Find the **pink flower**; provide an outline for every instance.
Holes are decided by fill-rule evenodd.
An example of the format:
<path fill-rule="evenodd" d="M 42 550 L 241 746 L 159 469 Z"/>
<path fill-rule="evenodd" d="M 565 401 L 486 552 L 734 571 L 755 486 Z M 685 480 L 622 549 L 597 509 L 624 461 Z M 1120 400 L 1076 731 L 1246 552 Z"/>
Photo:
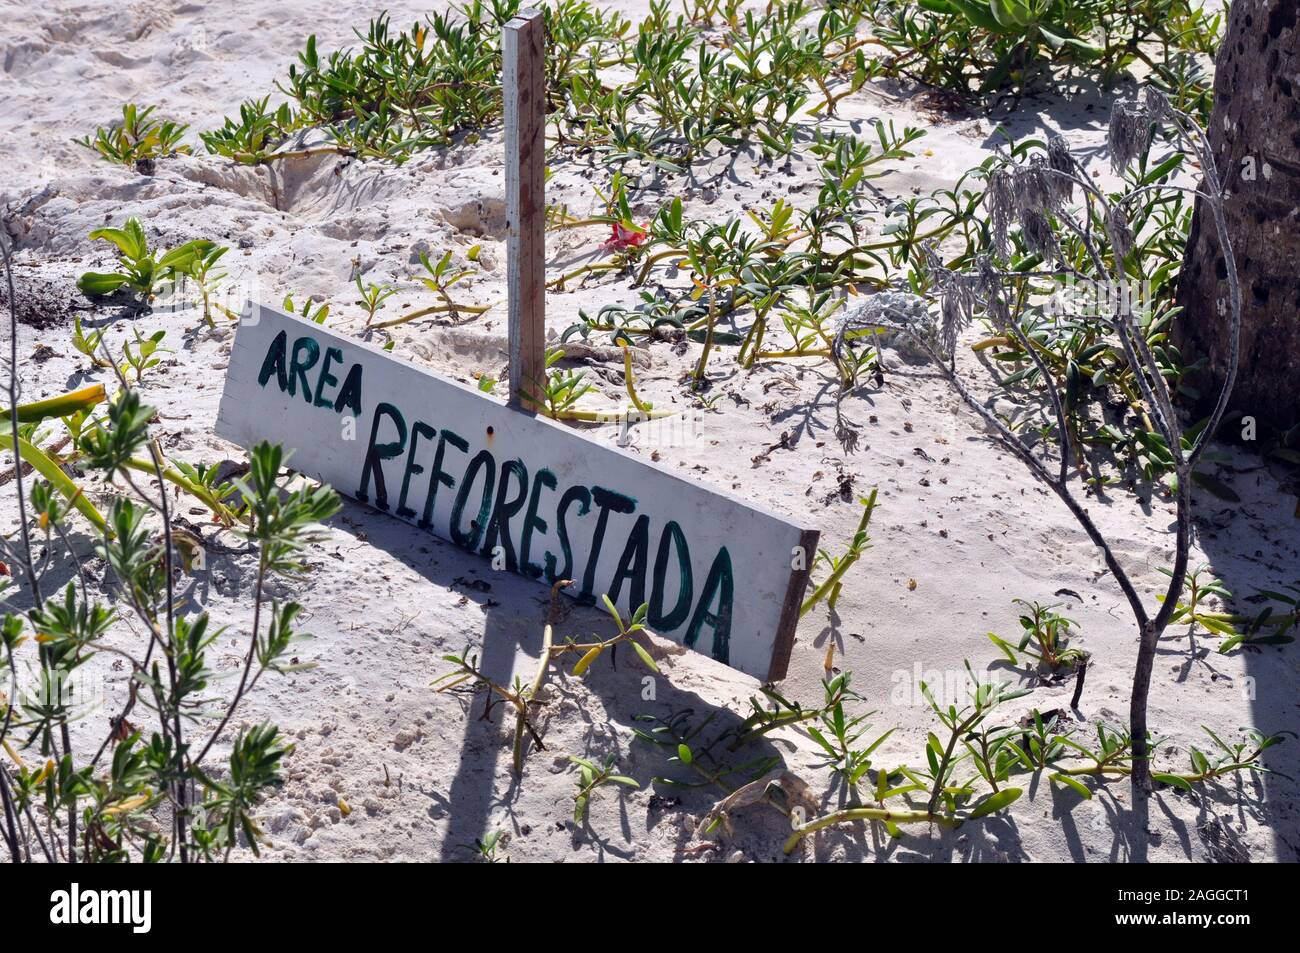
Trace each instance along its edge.
<path fill-rule="evenodd" d="M 605 244 L 606 248 L 620 251 L 641 245 L 648 239 L 648 231 L 644 228 L 626 225 L 621 222 L 614 222 L 612 226 L 612 234 Z"/>

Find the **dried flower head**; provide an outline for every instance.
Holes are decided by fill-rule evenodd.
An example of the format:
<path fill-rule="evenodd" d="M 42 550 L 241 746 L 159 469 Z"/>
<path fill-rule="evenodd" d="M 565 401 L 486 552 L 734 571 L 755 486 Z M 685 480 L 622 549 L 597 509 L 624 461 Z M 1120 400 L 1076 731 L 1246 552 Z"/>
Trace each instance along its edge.
<path fill-rule="evenodd" d="M 925 261 L 940 308 L 940 322 L 935 332 L 936 342 L 942 354 L 950 361 L 954 358 L 957 338 L 963 329 L 972 322 L 978 303 L 978 282 L 976 278 L 951 271 L 946 267 L 933 247 L 927 243 L 922 248 Z"/>
<path fill-rule="evenodd" d="M 1066 141 L 1062 136 L 1050 136 L 1047 143 L 1047 165 L 1055 173 L 1050 175 L 1052 186 L 1056 192 L 1057 201 L 1062 204 L 1069 201 L 1073 197 L 1074 184 L 1071 177 L 1075 174 L 1074 161 Z"/>
<path fill-rule="evenodd" d="M 1145 87 L 1144 104 L 1152 121 L 1157 122 L 1173 121 L 1176 117 L 1176 111 L 1164 92 L 1152 86 Z"/>
<path fill-rule="evenodd" d="M 1107 230 L 1111 238 L 1114 248 L 1114 254 L 1117 268 L 1122 270 L 1122 263 L 1132 248 L 1135 239 L 1130 225 L 1124 213 L 1123 207 L 1118 205 L 1110 208 L 1107 213 Z"/>
<path fill-rule="evenodd" d="M 974 277 L 976 284 L 976 293 L 994 326 L 1000 330 L 1004 330 L 1011 324 L 1011 314 L 1003 294 L 1004 280 L 997 270 L 988 256 L 980 256 L 976 262 L 976 273 Z"/>
<path fill-rule="evenodd" d="M 1027 246 L 1046 261 L 1052 262 L 1061 260 L 1060 247 L 1050 222 L 1044 214 L 1033 211 L 1026 211 L 1022 217 L 1022 232 Z"/>
<path fill-rule="evenodd" d="M 1042 155 L 1033 155 L 1027 164 L 1015 168 L 1014 189 L 1017 208 L 1023 223 L 1027 215 L 1042 214 L 1053 211 L 1059 207 L 1062 192 L 1057 183 L 1058 177 L 1051 172 L 1047 161 Z"/>
<path fill-rule="evenodd" d="M 1054 260 L 1059 258 L 1059 246 L 1049 219 L 1050 215 L 1059 213 L 1072 192 L 1069 181 L 1056 173 L 1049 158 L 1037 155 L 1021 166 L 1008 161 L 989 177 L 988 200 L 993 246 L 1003 261 L 1010 260 L 1010 249 L 1006 232 L 1013 219 L 1020 227 L 1028 247 L 1045 258 Z"/>
<path fill-rule="evenodd" d="M 1005 259 L 1010 258 L 1010 247 L 1008 239 L 1008 228 L 1016 209 L 1013 174 L 1007 167 L 1000 167 L 991 174 L 987 191 L 987 197 L 993 245 L 999 256 Z"/>
<path fill-rule="evenodd" d="M 1108 133 L 1108 144 L 1112 168 L 1116 174 L 1122 174 L 1131 162 L 1146 152 L 1151 143 L 1155 117 L 1146 103 L 1120 100 L 1114 103 Z"/>

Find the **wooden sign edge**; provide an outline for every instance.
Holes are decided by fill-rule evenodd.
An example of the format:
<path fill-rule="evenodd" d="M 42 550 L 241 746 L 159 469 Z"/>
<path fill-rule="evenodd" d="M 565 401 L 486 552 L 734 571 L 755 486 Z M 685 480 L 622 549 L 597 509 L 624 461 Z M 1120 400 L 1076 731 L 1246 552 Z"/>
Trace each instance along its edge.
<path fill-rule="evenodd" d="M 792 572 L 785 596 L 774 642 L 771 662 L 765 683 L 778 682 L 786 677 L 804 596 L 811 574 L 811 565 L 820 537 L 819 530 L 801 530 L 799 545 L 805 555 L 804 568 Z"/>
<path fill-rule="evenodd" d="M 703 489 L 736 505 L 762 514 L 799 533 L 799 546 L 804 553 L 803 568 L 791 571 L 777 625 L 766 683 L 775 682 L 785 678 L 791 656 L 803 598 L 811 573 L 811 566 L 821 531 L 800 526 L 785 516 L 756 506 L 725 489 L 690 481 L 653 461 L 646 460 L 617 445 L 607 445 L 590 440 L 583 432 L 567 426 L 546 416 L 500 400 L 473 387 L 366 341 L 347 336 L 297 315 L 248 299 L 241 310 L 240 323 L 254 314 L 270 313 L 294 323 L 314 334 L 327 334 L 347 344 L 370 352 L 378 357 L 401 363 L 423 375 L 508 411 L 530 418 L 537 424 L 620 456 L 674 483 Z M 226 386 L 230 380 L 228 362 L 213 433 L 219 437 L 240 446 L 224 432 L 222 409 L 230 395 Z M 351 500 L 356 500 L 349 493 L 334 489 Z M 285 464 L 292 470 L 292 460 Z"/>

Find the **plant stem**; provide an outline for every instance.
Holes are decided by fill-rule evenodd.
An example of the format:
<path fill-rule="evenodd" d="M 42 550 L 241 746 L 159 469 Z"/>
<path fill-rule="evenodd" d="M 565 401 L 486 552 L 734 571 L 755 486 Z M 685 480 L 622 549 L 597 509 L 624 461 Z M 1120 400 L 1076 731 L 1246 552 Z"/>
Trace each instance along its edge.
<path fill-rule="evenodd" d="M 837 585 L 848 570 L 858 560 L 862 550 L 852 548 L 842 558 L 829 577 L 819 585 L 803 604 L 800 610 L 801 617 L 809 611 Z M 876 504 L 878 488 L 873 488 L 864 506 L 864 510 L 854 537 L 865 531 L 868 525 Z"/>
<path fill-rule="evenodd" d="M 548 616 L 543 633 L 543 644 L 536 672 L 528 692 L 524 699 L 524 706 L 517 710 L 513 755 L 514 770 L 517 777 L 522 775 L 524 758 L 524 736 L 527 729 L 527 703 L 536 698 L 544 682 L 552 654 L 554 616 L 560 590 L 572 584 L 572 580 L 556 580 L 551 589 L 551 599 L 548 609 Z"/>
<path fill-rule="evenodd" d="M 693 384 L 693 389 L 699 390 L 702 382 L 705 368 L 709 354 L 713 344 L 715 323 L 717 315 L 716 298 L 716 289 L 709 289 L 709 304 L 708 321 L 702 353 L 694 373 Z"/>
<path fill-rule="evenodd" d="M 956 823 L 954 819 L 927 811 L 900 811 L 881 808 L 847 808 L 815 819 L 795 829 L 783 846 L 784 853 L 788 855 L 795 849 L 803 838 L 810 834 L 828 827 L 843 823 L 864 820 L 889 822 L 897 824 L 912 823 L 935 823 L 948 827 L 955 827 Z"/>

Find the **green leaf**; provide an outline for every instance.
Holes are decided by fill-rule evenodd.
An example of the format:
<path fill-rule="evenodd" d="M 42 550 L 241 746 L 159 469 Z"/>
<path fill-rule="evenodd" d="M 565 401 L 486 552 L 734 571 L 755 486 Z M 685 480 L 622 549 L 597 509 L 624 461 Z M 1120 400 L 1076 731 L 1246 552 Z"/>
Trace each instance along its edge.
<path fill-rule="evenodd" d="M 631 644 L 643 663 L 654 673 L 659 674 L 659 670 L 653 659 L 642 645 L 633 638 L 629 640 Z"/>
<path fill-rule="evenodd" d="M 1158 782 L 1166 784 L 1191 792 L 1193 789 L 1192 785 L 1185 779 L 1176 775 L 1165 773 L 1158 773 L 1152 772 L 1152 779 Z"/>
<path fill-rule="evenodd" d="M 111 274 L 87 272 L 80 277 L 76 284 L 78 289 L 84 294 L 90 297 L 99 297 L 107 295 L 121 287 L 129 279 L 124 275 L 115 273 Z"/>
<path fill-rule="evenodd" d="M 1183 155 L 1179 151 L 1148 171 L 1139 181 L 1140 186 L 1150 185 L 1176 169 L 1182 163 Z M 1195 440 L 1195 434 L 1188 434 L 1184 435 L 1189 439 Z"/>
<path fill-rule="evenodd" d="M 17 418 L 20 423 L 38 422 L 48 418 L 69 416 L 80 411 L 86 411 L 106 398 L 103 384 L 96 384 L 78 390 L 53 397 L 18 405 L 17 410 Z M 0 407 L 0 422 L 8 420 L 11 411 L 6 407 Z M 5 432 L 9 432 L 8 428 L 4 428 Z"/>
<path fill-rule="evenodd" d="M 712 341 L 716 345 L 740 345 L 743 341 L 743 336 L 737 333 L 715 330 Z M 707 329 L 702 328 L 688 331 L 686 336 L 691 340 L 703 343 L 706 338 Z"/>
<path fill-rule="evenodd" d="M 101 240 L 108 241 L 118 248 L 123 257 L 133 260 L 143 258 L 147 253 L 147 245 L 138 219 L 132 218 L 127 221 L 125 229 L 111 228 L 102 228 L 91 231 L 88 236 L 90 241 Z"/>
<path fill-rule="evenodd" d="M 1008 660 L 1013 664 L 1017 663 L 1017 657 L 1011 647 L 1007 642 L 991 632 L 987 634 L 991 641 L 1000 648 Z"/>
<path fill-rule="evenodd" d="M 1091 800 L 1093 795 L 1090 789 L 1076 778 L 1059 772 L 1051 775 L 1051 780 L 1067 786 L 1076 791 L 1080 796 L 1086 800 Z"/>
<path fill-rule="evenodd" d="M 1235 627 L 1226 622 L 1203 615 L 1198 615 L 1195 620 L 1206 629 L 1217 634 L 1230 637 L 1237 634 Z"/>
<path fill-rule="evenodd" d="M 987 797 L 976 805 L 969 816 L 970 819 L 978 819 L 1006 807 L 1018 799 L 1023 792 L 1021 788 L 1006 788 Z"/>
<path fill-rule="evenodd" d="M 215 243 L 207 240 L 195 240 L 182 245 L 164 255 L 158 263 L 159 271 L 171 270 L 187 272 L 195 260 L 201 258 L 215 247 Z"/>
<path fill-rule="evenodd" d="M 807 730 L 809 734 L 827 753 L 831 758 L 837 758 L 839 753 L 827 739 L 824 734 L 814 727 L 809 726 Z"/>
<path fill-rule="evenodd" d="M 960 11 L 967 20 L 974 25 L 989 31 L 1000 33 L 1004 31 L 1001 25 L 995 18 L 990 8 L 988 0 L 946 0 L 950 5 Z"/>
<path fill-rule="evenodd" d="M 78 486 L 66 475 L 58 465 L 39 448 L 19 437 L 19 455 L 26 462 L 68 499 L 77 510 L 84 516 L 103 534 L 112 535 L 107 522 Z"/>
<path fill-rule="evenodd" d="M 623 623 L 621 617 L 612 601 L 607 594 L 602 593 L 602 600 L 606 609 L 613 618 L 621 631 L 623 630 Z"/>
<path fill-rule="evenodd" d="M 990 0 L 989 6 L 993 17 L 998 25 L 1009 31 L 1016 27 L 1024 27 L 1029 24 L 1031 17 L 1030 12 L 1022 0 Z"/>
<path fill-rule="evenodd" d="M 1218 650 L 1219 654 L 1228 654 L 1247 639 L 1245 634 L 1238 634 L 1230 638 L 1224 640 L 1220 645 Z"/>

